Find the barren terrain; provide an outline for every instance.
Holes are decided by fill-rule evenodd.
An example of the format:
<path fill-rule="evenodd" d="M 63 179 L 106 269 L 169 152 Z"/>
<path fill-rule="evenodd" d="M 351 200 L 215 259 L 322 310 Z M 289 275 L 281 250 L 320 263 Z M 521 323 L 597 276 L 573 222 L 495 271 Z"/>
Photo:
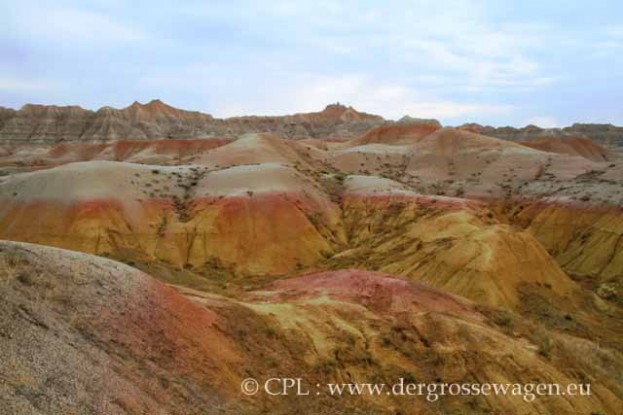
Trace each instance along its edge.
<path fill-rule="evenodd" d="M 444 127 L 438 121 L 406 118 L 395 123 L 336 104 L 320 112 L 279 117 L 239 117 L 221 120 L 199 113 L 179 110 L 156 100 L 121 110 L 34 106 L 0 112 L 0 292 L 0 398 L 11 413 L 128 413 L 365 413 L 618 414 L 623 410 L 623 319 L 623 162 L 615 139 L 590 136 L 592 128 L 579 126 L 559 131 L 494 129 L 475 125 Z M 388 396 L 355 398 L 242 396 L 239 382 L 246 377 L 303 376 L 311 382 L 387 382 L 403 377 L 422 382 L 526 382 L 591 383 L 593 394 L 587 397 L 549 396 L 530 402 L 508 396 L 446 397 L 435 403 Z"/>

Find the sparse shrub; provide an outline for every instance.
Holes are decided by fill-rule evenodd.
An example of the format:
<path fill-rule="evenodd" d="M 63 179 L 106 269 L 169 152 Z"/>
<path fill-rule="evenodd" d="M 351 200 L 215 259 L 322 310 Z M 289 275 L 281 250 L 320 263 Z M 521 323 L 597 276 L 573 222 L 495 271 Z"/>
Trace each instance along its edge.
<path fill-rule="evenodd" d="M 320 253 L 324 259 L 328 259 L 332 257 L 333 255 L 333 253 L 329 251 L 321 251 L 321 253 Z"/>
<path fill-rule="evenodd" d="M 412 372 L 408 371 L 401 376 L 404 380 L 405 383 L 416 383 L 417 381 L 416 377 L 415 376 Z"/>
<path fill-rule="evenodd" d="M 539 344 L 538 351 L 539 354 L 547 359 L 550 359 L 551 349 L 550 339 L 546 337 L 544 338 L 543 338 Z"/>
<path fill-rule="evenodd" d="M 271 337 L 272 338 L 277 337 L 277 333 L 272 327 L 268 326 L 267 325 L 264 329 L 264 333 L 267 337 Z"/>
<path fill-rule="evenodd" d="M 334 371 L 337 365 L 335 361 L 332 359 L 328 358 L 314 364 L 312 369 L 316 372 L 319 372 L 323 374 L 329 374 Z"/>
<path fill-rule="evenodd" d="M 22 272 L 17 276 L 17 280 L 23 284 L 28 286 L 32 286 L 34 283 L 34 281 L 31 275 L 27 273 L 23 272 Z"/>
<path fill-rule="evenodd" d="M 509 312 L 504 310 L 496 314 L 495 318 L 495 322 L 499 325 L 504 327 L 508 327 L 511 325 L 512 321 L 512 314 Z"/>
<path fill-rule="evenodd" d="M 353 333 L 349 332 L 344 332 L 345 342 L 352 346 L 353 346 L 356 344 L 357 340 L 357 338 Z"/>
<path fill-rule="evenodd" d="M 615 289 L 612 285 L 607 283 L 603 283 L 598 287 L 596 292 L 599 297 L 609 300 L 612 300 L 616 298 L 617 294 Z"/>
<path fill-rule="evenodd" d="M 388 347 L 392 345 L 392 342 L 390 337 L 388 336 L 383 336 L 381 339 L 381 343 L 384 347 Z"/>
<path fill-rule="evenodd" d="M 334 175 L 334 176 L 337 181 L 341 184 L 344 183 L 345 180 L 347 176 L 344 172 L 339 172 Z"/>

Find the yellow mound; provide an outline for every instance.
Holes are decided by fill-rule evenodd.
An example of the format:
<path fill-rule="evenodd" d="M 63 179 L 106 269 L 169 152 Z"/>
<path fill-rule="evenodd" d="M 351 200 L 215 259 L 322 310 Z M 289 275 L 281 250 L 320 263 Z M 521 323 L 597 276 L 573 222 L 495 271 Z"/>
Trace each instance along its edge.
<path fill-rule="evenodd" d="M 337 255 L 329 261 L 332 268 L 357 267 L 380 270 L 412 279 L 423 281 L 432 286 L 462 295 L 484 304 L 513 308 L 520 305 L 520 289 L 523 285 L 546 286 L 557 296 L 572 298 L 577 288 L 535 238 L 529 232 L 522 232 L 489 218 L 486 209 L 458 203 L 448 198 L 407 198 L 395 195 L 370 198 L 355 196 L 346 200 L 344 208 L 345 227 L 352 248 Z"/>

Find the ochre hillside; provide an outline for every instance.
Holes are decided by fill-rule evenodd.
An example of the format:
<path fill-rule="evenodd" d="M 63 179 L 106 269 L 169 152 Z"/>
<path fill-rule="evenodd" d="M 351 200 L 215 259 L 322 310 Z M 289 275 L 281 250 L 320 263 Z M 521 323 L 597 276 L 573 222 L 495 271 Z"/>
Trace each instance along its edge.
<path fill-rule="evenodd" d="M 387 274 L 347 270 L 314 274 L 273 283 L 236 301 L 227 298 L 188 289 L 178 291 L 137 270 L 106 259 L 36 245 L 2 242 L 0 246 L 1 294 L 0 319 L 3 347 L 0 352 L 4 384 L 0 391 L 4 409 L 17 414 L 82 413 L 151 413 L 162 411 L 173 414 L 259 413 L 352 411 L 364 402 L 370 414 L 386 413 L 387 408 L 417 414 L 434 414 L 442 406 L 446 412 L 466 408 L 462 397 L 448 397 L 433 403 L 419 396 L 417 408 L 405 396 L 330 397 L 323 391 L 304 400 L 262 396 L 240 397 L 239 383 L 244 377 L 297 376 L 303 371 L 307 382 L 366 382 L 373 373 L 378 382 L 392 383 L 401 378 L 423 382 L 498 382 L 524 378 L 534 382 L 592 382 L 592 395 L 579 397 L 557 396 L 531 402 L 518 397 L 471 397 L 469 407 L 477 412 L 490 410 L 554 413 L 616 411 L 620 406 L 621 387 L 617 380 L 622 365 L 616 352 L 601 348 L 590 341 L 560 334 L 508 314 L 502 321 L 495 310 L 484 311 L 471 302 L 425 286 L 393 279 Z M 552 349 L 547 356 L 539 349 L 545 340 Z"/>

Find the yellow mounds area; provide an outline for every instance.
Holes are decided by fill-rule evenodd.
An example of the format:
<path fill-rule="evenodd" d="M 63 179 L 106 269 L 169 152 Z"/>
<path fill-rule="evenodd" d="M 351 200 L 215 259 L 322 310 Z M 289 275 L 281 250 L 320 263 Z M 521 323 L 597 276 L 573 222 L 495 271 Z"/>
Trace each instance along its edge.
<path fill-rule="evenodd" d="M 524 227 L 545 247 L 558 262 L 565 271 L 572 275 L 594 279 L 600 282 L 612 282 L 621 283 L 623 279 L 623 211 L 619 207 L 570 208 L 557 204 L 527 203 L 520 209 L 516 206 L 510 213 L 514 218 L 515 222 Z"/>
<path fill-rule="evenodd" d="M 71 164 L 48 170 L 20 175 L 1 184 L 3 194 L 18 194 L 3 200 L 0 227 L 2 238 L 45 244 L 136 261 L 162 261 L 176 267 L 188 267 L 198 270 L 216 268 L 239 274 L 278 275 L 322 263 L 325 257 L 336 254 L 327 265 L 377 269 L 428 283 L 486 304 L 514 308 L 518 305 L 518 287 L 523 283 L 550 287 L 553 293 L 563 297 L 571 294 L 574 285 L 531 234 L 487 218 L 488 210 L 483 206 L 456 198 L 421 196 L 388 179 L 354 175 L 345 180 L 341 209 L 332 202 L 318 183 L 293 169 L 277 164 L 246 165 L 211 171 L 195 166 L 161 168 L 121 163 L 99 162 Z M 151 194 L 143 194 L 149 183 Z M 395 203 L 393 197 L 405 199 Z"/>
<path fill-rule="evenodd" d="M 408 279 L 419 280 L 489 305 L 517 308 L 521 300 L 519 292 L 525 285 L 543 287 L 560 298 L 573 298 L 576 285 L 568 276 L 597 278 L 599 283 L 620 281 L 622 220 L 620 212 L 623 171 L 617 163 L 599 163 L 578 156 L 543 151 L 512 142 L 453 128 L 443 128 L 429 120 L 383 125 L 357 139 L 346 142 L 323 141 L 316 145 L 265 134 L 246 134 L 237 139 L 203 147 L 195 140 L 141 146 L 110 143 L 99 154 L 118 154 L 132 161 L 131 154 L 170 156 L 171 164 L 193 162 L 185 165 L 149 165 L 124 162 L 90 161 L 0 177 L 0 234 L 1 238 L 48 244 L 140 263 L 158 262 L 202 276 L 215 272 L 231 275 L 275 277 L 317 268 L 353 266 L 390 272 Z"/>
<path fill-rule="evenodd" d="M 549 287 L 557 295 L 565 297 L 573 294 L 575 285 L 531 234 L 497 222 L 487 216 L 488 212 L 481 207 L 435 206 L 448 202 L 442 198 L 414 201 L 378 197 L 374 199 L 358 198 L 348 199 L 344 206 L 344 220 L 352 248 L 335 256 L 330 263 L 332 268 L 353 267 L 376 269 L 415 280 L 467 297 L 484 304 L 513 308 L 519 303 L 518 291 L 519 285 L 530 284 Z"/>

